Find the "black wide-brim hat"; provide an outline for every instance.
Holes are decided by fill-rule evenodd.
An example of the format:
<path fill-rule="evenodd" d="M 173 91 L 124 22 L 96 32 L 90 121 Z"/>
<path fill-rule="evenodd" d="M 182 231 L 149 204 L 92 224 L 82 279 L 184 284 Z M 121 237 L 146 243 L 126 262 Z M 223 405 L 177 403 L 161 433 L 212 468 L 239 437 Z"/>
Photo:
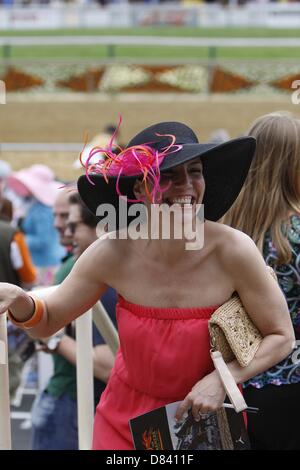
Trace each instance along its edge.
<path fill-rule="evenodd" d="M 166 155 L 160 166 L 161 172 L 200 157 L 203 165 L 203 171 L 205 183 L 205 192 L 203 200 L 205 219 L 213 221 L 219 220 L 230 208 L 238 196 L 246 178 L 255 151 L 256 143 L 254 137 L 242 137 L 219 144 L 211 143 L 200 143 L 192 129 L 180 122 L 162 122 L 151 126 L 138 133 L 128 144 L 126 148 L 137 145 L 146 144 L 157 150 L 162 150 L 170 145 L 170 138 L 157 136 L 157 134 L 173 134 L 176 138 L 175 144 L 183 145 L 180 151 Z M 89 174 L 89 178 L 93 181 L 94 185 L 90 183 L 85 175 L 80 176 L 78 183 L 78 191 L 83 201 L 92 213 L 96 214 L 98 206 L 105 203 L 113 204 L 118 214 L 119 202 L 119 197 L 116 190 L 116 183 L 117 177 L 109 177 L 108 184 L 102 175 L 96 174 Z M 122 195 L 126 195 L 128 199 L 136 199 L 133 190 L 134 183 L 141 174 L 131 176 L 120 176 L 119 187 Z M 128 202 L 128 207 L 134 203 Z M 128 224 L 133 219 L 128 218 Z M 117 228 L 121 228 L 117 222 Z"/>

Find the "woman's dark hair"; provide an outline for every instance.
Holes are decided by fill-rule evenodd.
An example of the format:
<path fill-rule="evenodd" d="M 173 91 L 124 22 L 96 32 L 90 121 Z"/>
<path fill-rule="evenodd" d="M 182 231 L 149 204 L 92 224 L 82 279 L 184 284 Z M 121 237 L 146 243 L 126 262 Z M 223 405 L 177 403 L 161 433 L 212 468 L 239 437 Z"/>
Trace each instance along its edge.
<path fill-rule="evenodd" d="M 77 193 L 73 193 L 69 198 L 69 203 L 72 205 L 78 205 L 80 209 L 80 213 L 81 217 L 83 223 L 92 228 L 96 227 L 99 221 L 97 217 L 91 212 L 90 211 L 83 202 L 79 194 Z"/>

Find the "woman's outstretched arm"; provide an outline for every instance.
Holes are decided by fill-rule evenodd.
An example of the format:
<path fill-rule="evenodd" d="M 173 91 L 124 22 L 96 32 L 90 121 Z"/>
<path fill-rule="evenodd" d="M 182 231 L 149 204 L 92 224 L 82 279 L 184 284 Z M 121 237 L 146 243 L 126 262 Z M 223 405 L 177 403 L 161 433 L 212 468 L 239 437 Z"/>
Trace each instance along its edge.
<path fill-rule="evenodd" d="M 110 267 L 112 261 L 110 257 L 110 249 L 105 241 L 98 240 L 86 250 L 76 263 L 70 274 L 58 288 L 44 298 L 45 304 L 45 311 L 40 322 L 35 326 L 27 330 L 30 336 L 42 338 L 50 336 L 91 308 L 99 299 L 107 289 L 105 282 L 105 272 L 109 271 Z M 24 291 L 20 288 L 10 284 L 0 283 L 0 314 L 9 309 L 14 319 L 19 322 L 24 322 L 28 320 L 32 317 L 34 310 L 34 304 L 32 298 Z"/>

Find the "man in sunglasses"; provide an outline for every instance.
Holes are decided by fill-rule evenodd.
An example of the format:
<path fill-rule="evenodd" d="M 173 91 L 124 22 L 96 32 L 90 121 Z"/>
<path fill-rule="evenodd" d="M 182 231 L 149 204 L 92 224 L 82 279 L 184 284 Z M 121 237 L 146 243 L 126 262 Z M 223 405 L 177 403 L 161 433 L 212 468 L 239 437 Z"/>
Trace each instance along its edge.
<path fill-rule="evenodd" d="M 97 239 L 96 228 L 98 220 L 96 218 L 86 207 L 82 205 L 79 195 L 76 193 L 71 195 L 69 201 L 70 205 L 69 216 L 66 224 L 65 237 L 72 238 L 72 248 L 73 256 L 77 258 Z"/>

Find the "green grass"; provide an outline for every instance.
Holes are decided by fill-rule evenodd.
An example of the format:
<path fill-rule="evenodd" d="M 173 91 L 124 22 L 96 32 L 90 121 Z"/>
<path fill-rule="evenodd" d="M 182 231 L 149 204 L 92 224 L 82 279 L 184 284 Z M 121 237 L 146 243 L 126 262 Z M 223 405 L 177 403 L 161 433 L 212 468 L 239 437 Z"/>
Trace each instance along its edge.
<path fill-rule="evenodd" d="M 174 27 L 158 26 L 156 27 L 119 28 L 84 29 L 68 29 L 46 30 L 32 30 L 0 31 L 0 36 L 69 36 L 112 35 L 121 35 L 136 36 L 140 35 L 149 36 L 157 36 L 198 37 L 266 37 L 264 38 L 273 37 L 300 37 L 300 29 L 292 28 L 294 29 L 250 28 L 211 28 L 189 27 Z"/>
<path fill-rule="evenodd" d="M 84 59 L 107 59 L 110 55 L 108 49 L 104 46 L 33 46 L 31 47 L 13 47 L 10 53 L 12 59 Z M 115 46 L 114 49 L 113 57 L 117 58 L 142 59 L 168 59 L 172 60 L 181 59 L 204 59 L 210 57 L 210 52 L 208 48 L 183 47 L 134 46 Z M 218 48 L 216 52 L 218 58 L 239 59 L 276 59 L 291 58 L 300 59 L 300 50 L 296 48 L 254 48 Z"/>
<path fill-rule="evenodd" d="M 255 28 L 203 28 L 181 27 L 163 27 L 116 28 L 94 29 L 77 29 L 21 31 L 0 31 L 0 36 L 63 36 L 100 35 L 157 36 L 198 37 L 235 38 L 244 37 L 263 38 L 274 37 L 279 38 L 300 37 L 300 29 L 277 29 Z M 16 59 L 103 59 L 110 57 L 109 50 L 106 46 L 28 46 L 20 47 L 16 46 L 11 48 L 9 52 L 11 58 Z M 207 48 L 179 47 L 135 46 L 115 46 L 113 50 L 114 57 L 118 58 L 141 59 L 169 59 L 173 60 L 180 59 L 201 59 L 208 58 L 214 51 Z M 294 48 L 255 48 L 249 47 L 235 48 L 221 47 L 216 50 L 217 58 L 242 59 L 267 59 L 300 58 L 300 49 Z M 5 55 L 5 50 L 0 48 L 0 57 Z"/>

